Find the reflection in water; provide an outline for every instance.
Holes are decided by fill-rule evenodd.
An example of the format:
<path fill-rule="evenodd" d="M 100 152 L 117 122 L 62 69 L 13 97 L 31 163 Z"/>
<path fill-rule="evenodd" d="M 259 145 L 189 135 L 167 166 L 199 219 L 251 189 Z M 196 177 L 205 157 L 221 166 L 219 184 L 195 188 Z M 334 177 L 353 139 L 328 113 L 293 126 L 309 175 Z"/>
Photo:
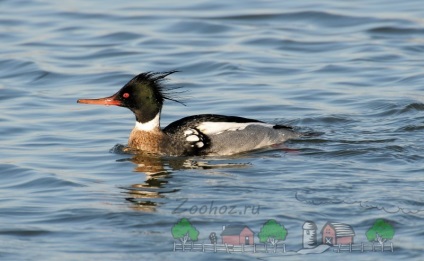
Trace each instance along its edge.
<path fill-rule="evenodd" d="M 121 187 L 128 196 L 126 200 L 132 203 L 132 207 L 133 209 L 145 212 L 153 212 L 160 203 L 157 199 L 164 198 L 163 194 L 175 192 L 179 190 L 167 190 L 165 187 L 171 177 L 171 171 L 167 168 L 163 158 L 152 155 L 144 154 L 137 154 L 131 158 L 119 160 L 122 161 L 132 161 L 135 165 L 134 172 L 143 172 L 146 176 L 144 183 L 134 184 L 128 187 Z"/>
<path fill-rule="evenodd" d="M 126 187 L 121 187 L 128 196 L 126 200 L 132 203 L 132 209 L 147 212 L 154 212 L 161 203 L 160 199 L 165 198 L 165 194 L 178 192 L 180 190 L 167 187 L 168 180 L 172 178 L 172 173 L 177 170 L 190 169 L 206 169 L 229 168 L 243 168 L 251 165 L 248 163 L 234 163 L 228 162 L 228 157 L 226 160 L 222 159 L 211 159 L 187 157 L 175 157 L 161 156 L 132 151 L 126 147 L 118 144 L 110 151 L 115 153 L 128 155 L 133 154 L 131 158 L 120 159 L 119 161 L 132 161 L 135 165 L 134 171 L 146 174 L 146 180 L 142 183 L 136 184 Z"/>

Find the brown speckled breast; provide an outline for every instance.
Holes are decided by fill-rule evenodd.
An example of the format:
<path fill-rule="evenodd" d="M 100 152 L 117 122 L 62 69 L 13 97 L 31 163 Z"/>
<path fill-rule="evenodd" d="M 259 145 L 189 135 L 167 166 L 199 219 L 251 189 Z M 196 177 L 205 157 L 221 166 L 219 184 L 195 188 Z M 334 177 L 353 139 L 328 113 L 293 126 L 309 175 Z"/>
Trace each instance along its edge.
<path fill-rule="evenodd" d="M 144 151 L 157 154 L 161 154 L 165 153 L 162 150 L 164 142 L 167 140 L 167 136 L 162 132 L 160 130 L 152 132 L 149 132 L 136 129 L 133 129 L 130 135 L 128 142 L 128 146 L 135 149 Z"/>

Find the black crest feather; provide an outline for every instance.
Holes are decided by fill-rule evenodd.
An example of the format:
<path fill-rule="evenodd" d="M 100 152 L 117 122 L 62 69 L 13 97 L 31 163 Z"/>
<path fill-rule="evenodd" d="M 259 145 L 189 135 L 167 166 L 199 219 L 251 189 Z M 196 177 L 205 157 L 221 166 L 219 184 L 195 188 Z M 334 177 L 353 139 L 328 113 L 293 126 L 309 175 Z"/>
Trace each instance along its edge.
<path fill-rule="evenodd" d="M 179 87 L 168 87 L 163 85 L 162 83 L 167 76 L 180 71 L 174 70 L 166 72 L 149 72 L 141 73 L 133 78 L 128 84 L 132 84 L 143 83 L 150 84 L 156 96 L 162 104 L 164 99 L 173 101 L 181 104 L 185 106 L 183 102 L 172 96 L 174 96 L 185 91 L 180 91 L 178 92 L 174 91 L 181 88 Z"/>

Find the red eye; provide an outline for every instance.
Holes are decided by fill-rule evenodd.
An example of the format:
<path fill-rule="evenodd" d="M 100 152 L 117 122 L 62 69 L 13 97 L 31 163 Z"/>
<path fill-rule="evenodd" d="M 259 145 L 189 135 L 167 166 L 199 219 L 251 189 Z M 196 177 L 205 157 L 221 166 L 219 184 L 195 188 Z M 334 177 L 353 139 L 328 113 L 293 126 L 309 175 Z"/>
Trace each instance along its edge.
<path fill-rule="evenodd" d="M 121 96 L 123 96 L 123 98 L 128 98 L 130 96 L 129 93 L 125 93 Z"/>

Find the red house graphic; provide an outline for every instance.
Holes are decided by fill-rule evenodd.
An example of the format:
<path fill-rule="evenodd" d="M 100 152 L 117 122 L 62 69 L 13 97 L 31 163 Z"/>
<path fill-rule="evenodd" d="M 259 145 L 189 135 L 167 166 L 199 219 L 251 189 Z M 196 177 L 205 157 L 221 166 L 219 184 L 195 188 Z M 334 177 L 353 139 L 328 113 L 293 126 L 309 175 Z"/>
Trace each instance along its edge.
<path fill-rule="evenodd" d="M 228 226 L 223 226 L 223 230 L 221 234 L 223 244 L 236 245 L 250 245 L 254 244 L 254 232 L 248 227 L 244 225 L 230 225 Z"/>
<path fill-rule="evenodd" d="M 353 244 L 353 239 L 355 235 L 355 234 L 351 226 L 346 224 L 340 223 L 331 222 L 327 222 L 323 227 L 321 232 L 322 234 L 322 243 L 325 244 L 329 245 L 348 244 Z"/>

